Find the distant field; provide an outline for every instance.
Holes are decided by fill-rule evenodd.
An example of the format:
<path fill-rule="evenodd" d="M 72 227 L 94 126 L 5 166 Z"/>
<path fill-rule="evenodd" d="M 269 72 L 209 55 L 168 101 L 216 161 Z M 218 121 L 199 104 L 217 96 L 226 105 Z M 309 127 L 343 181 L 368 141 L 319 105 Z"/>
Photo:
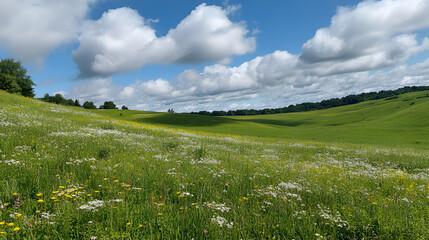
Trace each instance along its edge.
<path fill-rule="evenodd" d="M 329 109 L 307 112 L 266 115 L 223 117 L 218 117 L 183 114 L 175 114 L 135 111 L 107 110 L 94 110 L 93 112 L 120 119 L 163 126 L 171 128 L 205 132 L 288 139 L 293 140 L 305 140 L 322 142 L 364 144 L 391 147 L 408 147 L 420 149 L 429 149 L 429 91 L 404 94 L 394 98 L 389 98 Z"/>
<path fill-rule="evenodd" d="M 158 114 L 132 111 L 99 111 L 95 113 L 75 107 L 65 107 L 0 92 L 0 239 L 289 239 L 429 239 L 429 150 L 413 148 L 402 149 L 404 143 L 414 146 L 409 138 L 400 139 L 401 131 L 412 130 L 407 136 L 414 141 L 420 138 L 424 147 L 423 134 L 427 131 L 425 113 L 427 98 L 416 98 L 423 95 L 405 95 L 397 99 L 380 101 L 324 111 L 297 114 L 230 118 L 203 118 L 199 116 Z M 283 131 L 280 139 L 249 137 L 208 133 L 194 133 L 188 130 L 177 130 L 130 121 L 119 120 L 119 113 L 123 113 L 122 117 L 139 121 L 168 122 L 175 118 L 176 127 L 186 127 L 193 130 L 204 129 L 241 132 L 264 136 L 275 136 L 276 131 Z M 381 147 L 382 142 L 372 145 L 318 142 L 302 140 L 313 135 L 315 140 L 322 141 L 324 133 L 329 141 L 348 142 L 347 133 L 353 142 L 376 143 L 376 132 L 369 137 L 370 129 L 376 129 L 381 134 L 390 134 L 379 137 L 389 144 L 402 143 L 396 147 Z M 285 139 L 288 130 L 301 140 Z M 310 127 L 306 133 L 300 133 L 306 126 Z M 114 118 L 97 114 L 111 114 Z"/>

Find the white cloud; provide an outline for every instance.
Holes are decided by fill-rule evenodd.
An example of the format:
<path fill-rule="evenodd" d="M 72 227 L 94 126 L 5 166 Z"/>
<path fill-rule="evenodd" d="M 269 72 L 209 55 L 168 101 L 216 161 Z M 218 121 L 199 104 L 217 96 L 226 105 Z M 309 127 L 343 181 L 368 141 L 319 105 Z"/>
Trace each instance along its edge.
<path fill-rule="evenodd" d="M 371 70 L 403 63 L 411 56 L 421 51 L 429 48 L 429 42 L 427 38 L 420 44 L 416 39 L 416 35 L 411 32 L 429 27 L 429 2 L 425 0 L 384 0 L 380 1 L 365 1 L 352 8 L 339 8 L 337 13 L 332 19 L 330 27 L 317 30 L 315 36 L 303 45 L 303 51 L 300 57 L 304 64 L 309 64 L 308 68 L 316 68 L 313 72 L 321 75 Z"/>
<path fill-rule="evenodd" d="M 176 28 L 170 30 L 166 36 L 156 37 L 154 29 L 145 24 L 145 19 L 135 10 L 128 8 L 121 8 L 107 11 L 99 20 L 86 22 L 79 38 L 80 44 L 79 48 L 73 52 L 73 57 L 79 68 L 83 77 L 98 76 L 106 76 L 121 72 L 136 70 L 148 63 L 161 63 L 165 64 L 186 63 L 198 63 L 210 61 L 217 61 L 228 62 L 231 56 L 244 54 L 255 49 L 255 38 L 247 37 L 248 31 L 244 24 L 230 22 L 228 14 L 237 9 L 223 9 L 217 6 L 209 6 L 201 4 L 179 23 Z"/>
<path fill-rule="evenodd" d="M 112 80 L 91 80 L 93 86 L 83 84 L 72 89 L 69 96 L 81 96 L 90 92 L 92 88 L 96 91 L 94 98 L 103 101 L 108 99 L 138 109 L 163 111 L 173 107 L 176 111 L 223 110 L 245 107 L 249 108 L 282 107 L 292 104 L 308 101 L 316 101 L 364 92 L 394 89 L 407 85 L 429 85 L 429 60 L 412 65 L 404 64 L 410 57 L 429 48 L 429 39 L 425 38 L 420 43 L 417 31 L 429 28 L 428 2 L 415 0 L 404 1 L 392 0 L 381 1 L 366 1 L 353 8 L 341 8 L 333 18 L 330 27 L 319 29 L 313 38 L 304 43 L 302 55 L 293 55 L 286 51 L 278 51 L 258 57 L 234 67 L 217 64 L 206 66 L 201 72 L 192 69 L 184 71 L 171 81 L 161 79 L 146 81 L 138 80 L 127 86 L 114 85 Z M 94 74 L 108 74 L 126 70 L 127 59 L 141 59 L 135 68 L 146 62 L 175 63 L 206 59 L 215 56 L 219 61 L 233 53 L 250 51 L 252 44 L 248 44 L 248 48 L 231 47 L 233 43 L 226 45 L 214 45 L 204 37 L 212 36 L 216 26 L 229 33 L 220 37 L 231 41 L 229 30 L 234 29 L 235 35 L 243 37 L 238 42 L 247 41 L 251 43 L 254 39 L 245 37 L 248 32 L 244 26 L 231 23 L 227 17 L 226 10 L 202 4 L 164 37 L 155 37 L 142 47 L 144 54 L 140 55 L 132 52 L 123 62 L 113 61 L 111 66 L 102 63 L 100 69 L 94 68 L 98 61 L 93 61 L 92 68 L 88 70 Z M 103 51 L 104 42 L 108 42 L 109 36 L 99 25 L 102 34 L 96 33 L 95 36 L 108 36 L 99 43 L 100 51 L 94 46 L 95 51 L 89 56 L 101 56 L 110 61 L 111 51 Z M 135 28 L 131 23 L 131 29 L 146 29 L 150 32 L 151 28 L 144 25 L 144 21 L 136 12 L 131 11 L 132 19 L 141 18 Z M 203 32 L 201 38 L 187 39 L 196 30 Z M 204 46 L 212 46 L 216 51 L 227 50 L 225 54 L 216 55 L 211 48 L 205 49 Z M 103 70 L 102 66 L 109 66 L 111 70 L 107 69 Z M 106 21 L 103 16 L 97 23 Z M 199 30 L 202 26 L 209 31 Z M 158 52 L 155 57 L 152 51 Z M 175 47 L 179 43 L 182 48 Z M 99 82 L 106 84 L 98 86 Z"/>
<path fill-rule="evenodd" d="M 146 81 L 138 80 L 127 86 L 115 85 L 111 78 L 90 80 L 75 86 L 67 96 L 74 98 L 90 100 L 100 104 L 107 100 L 112 100 L 119 105 L 125 105 L 134 109 L 164 111 L 169 108 L 173 108 L 177 111 L 222 110 L 242 108 L 264 108 L 283 107 L 291 104 L 309 101 L 318 101 L 330 98 L 371 91 L 394 89 L 407 85 L 429 85 L 429 60 L 409 66 L 405 65 L 398 66 L 389 71 L 380 70 L 374 73 L 364 72 L 331 75 L 325 76 L 306 75 L 302 72 L 294 72 L 291 77 L 288 70 L 274 77 L 275 80 L 270 80 L 273 76 L 263 74 L 266 69 L 265 62 L 269 62 L 273 65 L 280 65 L 283 61 L 273 55 L 281 55 L 288 56 L 288 52 L 277 52 L 263 57 L 259 57 L 238 67 L 230 68 L 224 66 L 216 65 L 205 68 L 203 72 L 192 70 L 185 71 L 173 82 L 161 79 Z M 271 86 L 265 82 L 272 82 Z"/>
<path fill-rule="evenodd" d="M 90 4 L 97 0 L 79 0 L 69 1 L 47 0 L 20 0 L 6 1 L 2 0 L 0 4 L 0 47 L 6 48 L 15 57 L 25 62 L 41 64 L 48 53 L 62 44 L 68 43 L 76 39 L 82 22 L 88 12 Z"/>

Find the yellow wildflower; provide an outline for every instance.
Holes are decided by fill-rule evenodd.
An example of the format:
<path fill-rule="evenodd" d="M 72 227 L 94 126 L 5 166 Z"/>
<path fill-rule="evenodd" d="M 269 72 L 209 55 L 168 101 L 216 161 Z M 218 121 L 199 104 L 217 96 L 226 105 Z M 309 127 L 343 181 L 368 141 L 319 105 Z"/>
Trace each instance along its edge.
<path fill-rule="evenodd" d="M 43 195 L 43 193 L 38 193 L 39 194 L 35 195 L 39 197 Z"/>
<path fill-rule="evenodd" d="M 9 223 L 8 226 L 14 226 L 14 223 Z"/>
<path fill-rule="evenodd" d="M 19 231 L 21 229 L 18 227 L 16 227 L 12 230 L 15 231 Z"/>
<path fill-rule="evenodd" d="M 15 196 L 19 194 L 18 193 L 16 192 L 11 195 Z"/>
<path fill-rule="evenodd" d="M 36 201 L 39 203 L 43 203 L 45 201 L 42 199 L 40 199 Z"/>
<path fill-rule="evenodd" d="M 4 220 L 3 222 L 0 222 L 0 225 L 4 225 L 5 224 Z"/>

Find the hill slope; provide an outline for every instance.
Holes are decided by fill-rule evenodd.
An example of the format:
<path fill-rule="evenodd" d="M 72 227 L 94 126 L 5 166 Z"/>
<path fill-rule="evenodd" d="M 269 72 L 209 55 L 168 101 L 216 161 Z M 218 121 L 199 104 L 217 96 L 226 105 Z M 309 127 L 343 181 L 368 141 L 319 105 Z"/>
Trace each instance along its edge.
<path fill-rule="evenodd" d="M 395 147 L 399 146 L 416 148 L 429 149 L 429 91 L 402 94 L 395 98 L 390 98 L 364 102 L 357 104 L 322 110 L 307 112 L 266 115 L 226 117 L 217 117 L 183 114 L 174 114 L 134 111 L 104 110 L 95 112 L 120 119 L 152 124 L 174 128 L 205 132 L 245 135 L 250 136 L 282 138 L 296 140 L 308 140 L 326 142 L 366 144 Z"/>
<path fill-rule="evenodd" d="M 73 107 L 63 107 L 0 92 L 0 239 L 258 239 L 428 239 L 429 187 L 429 151 L 356 146 L 345 144 L 332 144 L 209 134 L 196 134 L 111 118 Z M 292 118 L 300 124 L 287 122 L 287 119 L 269 119 L 269 123 L 260 123 L 251 119 L 222 119 L 238 125 L 246 123 L 266 127 L 312 125 L 334 127 L 357 124 L 348 114 L 363 112 L 368 106 L 356 106 L 355 110 L 347 109 L 312 114 L 325 115 L 327 121 L 316 121 L 308 115 Z M 398 119 L 406 119 L 412 115 L 413 107 L 403 112 L 394 112 Z M 343 117 L 340 126 L 330 118 L 331 113 Z M 386 118 L 387 127 L 396 127 L 400 122 Z M 380 119 L 374 115 L 365 115 L 367 119 Z M 425 124 L 416 121 L 414 128 Z M 417 102 L 411 106 L 422 107 Z M 276 121 L 287 124 L 283 126 Z"/>

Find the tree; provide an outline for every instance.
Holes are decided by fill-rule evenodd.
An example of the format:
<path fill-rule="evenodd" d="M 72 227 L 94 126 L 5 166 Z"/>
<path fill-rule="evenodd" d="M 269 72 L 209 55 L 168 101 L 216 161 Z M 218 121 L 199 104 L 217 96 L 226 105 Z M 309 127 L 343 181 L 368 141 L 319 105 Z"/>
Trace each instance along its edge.
<path fill-rule="evenodd" d="M 111 101 L 105 101 L 103 105 L 100 106 L 100 109 L 117 109 L 115 104 Z"/>
<path fill-rule="evenodd" d="M 77 98 L 74 102 L 74 106 L 76 106 L 81 107 L 80 103 L 78 99 Z"/>
<path fill-rule="evenodd" d="M 82 106 L 86 109 L 96 109 L 96 107 L 93 102 L 86 101 Z"/>
<path fill-rule="evenodd" d="M 0 62 L 0 89 L 5 90 L 11 93 L 17 93 L 27 97 L 35 97 L 33 86 L 37 85 L 31 80 L 31 77 L 27 75 L 27 71 L 22 65 L 22 63 L 9 58 L 10 59 L 2 59 Z"/>
<path fill-rule="evenodd" d="M 122 107 L 122 110 L 128 110 L 128 106 L 127 108 L 124 104 Z"/>
<path fill-rule="evenodd" d="M 175 113 L 173 109 L 168 109 L 168 113 Z"/>

